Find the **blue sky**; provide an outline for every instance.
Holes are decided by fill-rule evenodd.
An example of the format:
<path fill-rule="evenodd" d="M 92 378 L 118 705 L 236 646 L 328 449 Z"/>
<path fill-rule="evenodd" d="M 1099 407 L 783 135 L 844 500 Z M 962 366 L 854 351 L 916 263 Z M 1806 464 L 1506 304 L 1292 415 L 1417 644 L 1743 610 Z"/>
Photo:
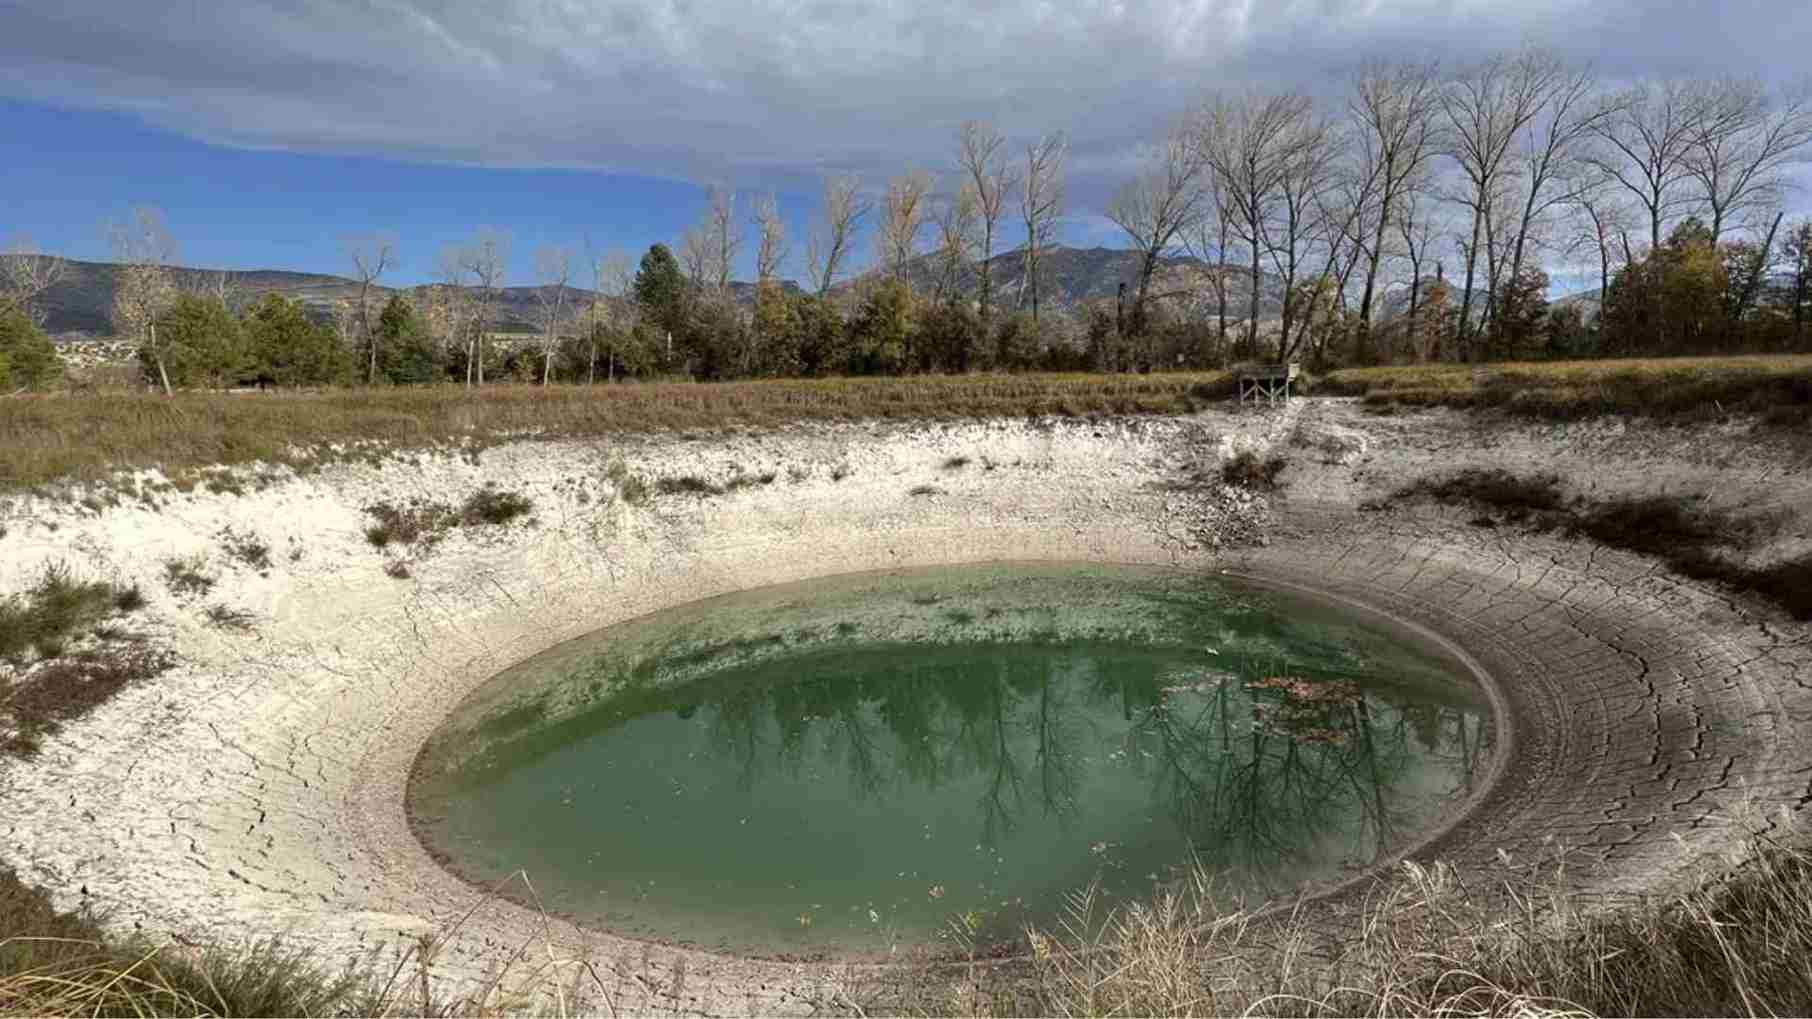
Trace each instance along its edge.
<path fill-rule="evenodd" d="M 0 211 L 0 244 L 25 234 L 42 249 L 85 259 L 106 257 L 105 224 L 143 203 L 163 208 L 186 264 L 345 272 L 344 237 L 378 229 L 398 235 L 402 268 L 388 283 L 431 279 L 440 249 L 492 224 L 513 235 L 513 282 L 529 282 L 534 248 L 545 243 L 641 251 L 654 240 L 673 242 L 702 211 L 708 181 L 779 196 L 794 233 L 790 275 L 802 275 L 803 232 L 825 173 L 857 173 L 873 188 L 907 167 L 949 171 L 957 126 L 968 117 L 995 121 L 1016 144 L 1060 128 L 1071 136 L 1068 244 L 1119 243 L 1100 212 L 1142 145 L 1211 88 L 1292 87 L 1334 97 L 1365 56 L 1437 57 L 1451 66 L 1526 41 L 1552 46 L 1616 79 L 1645 74 L 1804 74 L 1812 5 L 1799 0 L 955 0 L 113 0 L 0 0 L 0 164 L 9 206 Z M 1790 208 L 1812 208 L 1803 190 Z"/>

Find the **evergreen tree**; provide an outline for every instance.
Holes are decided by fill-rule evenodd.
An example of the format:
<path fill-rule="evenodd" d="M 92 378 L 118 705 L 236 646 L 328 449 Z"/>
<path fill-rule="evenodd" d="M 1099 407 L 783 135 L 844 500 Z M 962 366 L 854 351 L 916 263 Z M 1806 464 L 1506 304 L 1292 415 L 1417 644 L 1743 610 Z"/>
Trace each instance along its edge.
<path fill-rule="evenodd" d="M 246 348 L 240 324 L 218 297 L 181 292 L 156 320 L 165 371 L 173 387 L 227 388 L 239 384 L 250 374 L 252 363 Z M 142 347 L 140 353 L 141 369 L 148 373 L 157 370 Z"/>
<path fill-rule="evenodd" d="M 411 301 L 402 295 L 392 295 L 381 311 L 376 327 L 376 333 L 379 338 L 380 364 L 383 377 L 393 384 L 424 384 L 439 381 L 446 377 L 446 358 Z"/>
<path fill-rule="evenodd" d="M 685 331 L 687 282 L 676 259 L 665 244 L 655 243 L 642 258 L 633 285 L 633 294 L 641 310 L 642 320 L 668 333 L 678 334 Z"/>
<path fill-rule="evenodd" d="M 48 337 L 21 307 L 8 307 L 0 311 L 0 395 L 20 389 L 45 389 L 62 377 L 63 371 L 62 361 Z"/>
<path fill-rule="evenodd" d="M 356 369 L 355 355 L 329 330 L 317 324 L 308 317 L 300 304 L 275 293 L 267 293 L 247 311 L 243 322 L 248 348 L 259 379 L 279 385 L 325 385 L 351 382 Z"/>

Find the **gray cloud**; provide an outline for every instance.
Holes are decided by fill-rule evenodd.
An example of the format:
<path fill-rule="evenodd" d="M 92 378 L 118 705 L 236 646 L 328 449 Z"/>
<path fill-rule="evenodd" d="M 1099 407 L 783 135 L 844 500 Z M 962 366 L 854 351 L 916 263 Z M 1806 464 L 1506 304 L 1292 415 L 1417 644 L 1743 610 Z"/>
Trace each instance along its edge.
<path fill-rule="evenodd" d="M 1104 182 L 1118 155 L 1154 133 L 1205 89 L 1251 82 L 1329 90 L 1365 55 L 1434 55 L 1454 63 L 1526 41 L 1547 42 L 1616 74 L 1791 71 L 1812 34 L 1812 6 L 1797 0 L 1134 0 L 1062 4 L 1048 0 L 862 2 L 858 0 L 622 0 L 68 0 L 31 6 L 0 0 L 0 92 L 35 101 L 127 111 L 173 131 L 227 145 L 349 152 L 494 165 L 587 167 L 760 186 L 796 186 L 828 168 L 885 174 L 906 164 L 945 165 L 955 124 L 970 116 L 991 117 L 1016 136 L 1062 127 L 1072 131 L 1078 163 Z"/>

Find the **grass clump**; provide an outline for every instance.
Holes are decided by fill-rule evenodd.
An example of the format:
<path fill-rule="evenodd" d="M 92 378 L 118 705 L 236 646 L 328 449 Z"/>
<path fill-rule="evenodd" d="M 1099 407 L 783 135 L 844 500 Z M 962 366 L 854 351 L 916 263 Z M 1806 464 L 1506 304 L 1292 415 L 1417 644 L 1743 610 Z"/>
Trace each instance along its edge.
<path fill-rule="evenodd" d="M 164 575 L 167 587 L 178 596 L 202 596 L 211 591 L 217 580 L 205 571 L 205 560 L 198 556 L 187 558 L 171 558 L 164 562 Z"/>
<path fill-rule="evenodd" d="M 411 546 L 423 543 L 433 544 L 450 525 L 454 514 L 445 504 L 416 500 L 402 506 L 381 502 L 368 506 L 365 512 L 376 520 L 364 532 L 371 546 L 382 549 L 394 543 Z"/>
<path fill-rule="evenodd" d="M 470 496 L 461 507 L 459 513 L 459 525 L 467 527 L 504 525 L 531 512 L 533 504 L 529 498 L 519 493 L 487 486 Z"/>
<path fill-rule="evenodd" d="M 244 631 L 253 629 L 256 619 L 253 614 L 217 602 L 204 609 L 204 616 L 209 624 L 217 628 Z"/>
<path fill-rule="evenodd" d="M 0 752 L 26 758 L 36 753 L 43 739 L 58 732 L 63 724 L 81 718 L 131 684 L 163 673 L 175 662 L 168 653 L 136 641 L 84 651 L 47 661 L 20 678 L 0 678 L 0 721 L 5 723 L 0 735 Z"/>
<path fill-rule="evenodd" d="M 953 455 L 942 462 L 942 469 L 949 471 L 959 470 L 971 463 L 971 458 L 963 455 Z"/>
<path fill-rule="evenodd" d="M 672 477 L 661 477 L 655 483 L 655 491 L 662 495 L 683 494 L 710 496 L 723 494 L 724 489 L 697 475 L 684 475 Z"/>
<path fill-rule="evenodd" d="M 11 1015 L 312 1016 L 368 1012 L 367 982 L 352 972 L 334 976 L 316 966 L 304 951 L 284 949 L 274 941 L 253 943 L 241 950 L 160 948 L 147 939 L 109 940 L 89 914 L 58 912 L 41 892 L 24 884 L 13 871 L 0 870 L 0 1013 Z"/>
<path fill-rule="evenodd" d="M 1221 471 L 1221 479 L 1224 485 L 1259 490 L 1274 490 L 1278 484 L 1277 478 L 1287 466 L 1287 460 L 1280 456 L 1263 457 L 1250 450 L 1243 450 L 1223 464 Z"/>
<path fill-rule="evenodd" d="M 78 581 L 65 563 L 47 565 L 38 581 L 22 595 L 0 598 L 0 658 L 12 659 L 34 650 L 41 656 L 50 657 L 60 653 L 68 640 L 83 629 L 98 622 L 117 609 L 116 598 L 127 597 L 105 581 Z"/>
<path fill-rule="evenodd" d="M 365 511 L 376 521 L 365 530 L 367 541 L 375 548 L 383 549 L 393 544 L 430 547 L 455 527 L 501 526 L 532 512 L 533 501 L 521 494 L 487 485 L 472 494 L 457 508 L 441 503 L 417 499 L 401 506 L 385 502 L 369 505 Z"/>
<path fill-rule="evenodd" d="M 651 487 L 644 477 L 631 471 L 625 461 L 617 457 L 609 463 L 605 472 L 606 478 L 617 488 L 619 496 L 631 506 L 639 506 L 645 503 L 651 493 Z"/>
<path fill-rule="evenodd" d="M 226 527 L 220 534 L 221 546 L 230 558 L 260 573 L 268 571 L 272 565 L 270 545 L 255 535 L 240 532 L 231 527 Z"/>

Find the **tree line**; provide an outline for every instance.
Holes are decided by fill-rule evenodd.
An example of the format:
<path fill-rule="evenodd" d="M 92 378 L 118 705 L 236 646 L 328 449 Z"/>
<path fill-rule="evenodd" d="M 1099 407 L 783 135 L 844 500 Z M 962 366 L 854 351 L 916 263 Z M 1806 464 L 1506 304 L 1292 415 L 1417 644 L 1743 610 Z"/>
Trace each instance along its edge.
<path fill-rule="evenodd" d="M 380 280 L 397 263 L 395 238 L 374 234 L 346 244 L 355 291 L 324 324 L 277 296 L 241 308 L 221 284 L 184 286 L 171 269 L 174 248 L 160 214 L 142 209 L 112 232 L 121 281 L 112 314 L 118 333 L 136 342 L 145 380 L 167 390 L 186 385 L 531 381 L 606 382 L 628 377 L 727 378 L 1041 369 L 1118 371 L 1220 366 L 1239 359 L 1301 360 L 1315 366 L 1812 349 L 1812 221 L 1786 222 L 1783 205 L 1812 136 L 1812 95 L 1737 78 L 1652 80 L 1614 85 L 1550 52 L 1530 47 L 1451 69 L 1434 62 L 1374 61 L 1360 66 L 1339 98 L 1261 91 L 1211 93 L 1140 153 L 1140 166 L 1106 206 L 1138 267 L 1117 298 L 1052 309 L 1046 264 L 1066 209 L 1067 139 L 1058 132 L 1016 146 L 993 124 L 963 123 L 941 175 L 914 169 L 872 186 L 850 175 L 827 179 L 803 246 L 806 287 L 781 279 L 794 248 L 774 195 L 756 196 L 745 214 L 733 189 L 712 187 L 703 216 L 673 247 L 657 243 L 639 258 L 546 245 L 533 253 L 537 337 L 499 340 L 511 238 L 495 228 L 442 251 L 435 284 L 378 302 Z M 32 323 L 33 300 L 55 279 L 55 258 L 12 257 L 0 316 L 0 384 L 35 385 L 54 372 Z M 1593 282 L 1596 299 L 1549 306 L 1551 267 Z M 1020 271 L 1009 295 L 996 284 L 994 255 L 1017 251 Z M 746 249 L 754 256 L 752 300 L 731 277 Z"/>

